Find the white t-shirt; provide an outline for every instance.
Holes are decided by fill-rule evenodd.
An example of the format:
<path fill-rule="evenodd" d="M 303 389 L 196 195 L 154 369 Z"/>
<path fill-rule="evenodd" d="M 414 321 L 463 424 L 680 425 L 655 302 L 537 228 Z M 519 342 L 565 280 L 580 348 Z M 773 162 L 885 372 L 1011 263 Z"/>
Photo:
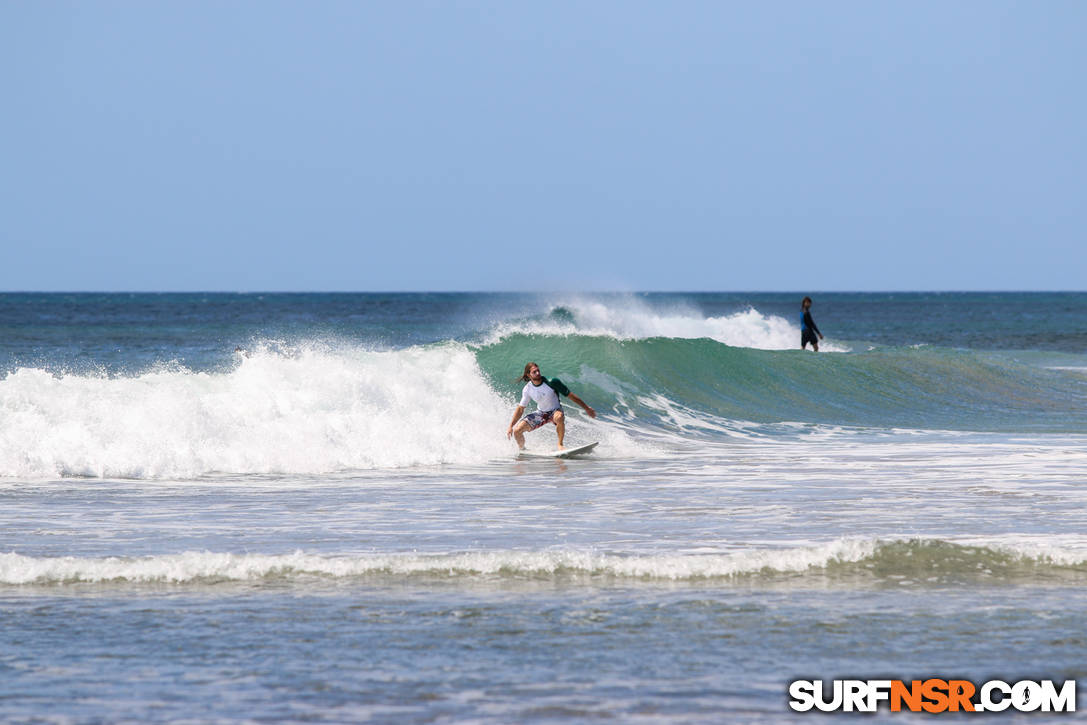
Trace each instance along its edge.
<path fill-rule="evenodd" d="M 537 386 L 530 382 L 524 386 L 522 397 L 520 403 L 520 407 L 527 407 L 530 399 L 534 400 L 537 405 L 537 409 L 542 412 L 549 412 L 560 408 L 560 403 L 558 395 L 547 383 L 542 383 Z"/>

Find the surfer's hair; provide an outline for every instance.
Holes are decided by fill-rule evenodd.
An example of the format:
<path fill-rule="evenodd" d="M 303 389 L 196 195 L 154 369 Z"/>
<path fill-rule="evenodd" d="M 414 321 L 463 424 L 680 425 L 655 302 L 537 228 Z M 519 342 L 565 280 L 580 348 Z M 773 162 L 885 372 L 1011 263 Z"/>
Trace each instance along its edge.
<path fill-rule="evenodd" d="M 805 296 L 802 301 L 802 307 L 806 305 L 810 305 L 812 302 L 812 298 L 811 300 L 810 296 Z"/>
<path fill-rule="evenodd" d="M 515 378 L 515 382 L 528 382 L 530 379 L 529 370 L 534 366 L 539 367 L 537 363 L 533 362 L 529 362 L 525 365 L 522 376 L 516 379 Z"/>

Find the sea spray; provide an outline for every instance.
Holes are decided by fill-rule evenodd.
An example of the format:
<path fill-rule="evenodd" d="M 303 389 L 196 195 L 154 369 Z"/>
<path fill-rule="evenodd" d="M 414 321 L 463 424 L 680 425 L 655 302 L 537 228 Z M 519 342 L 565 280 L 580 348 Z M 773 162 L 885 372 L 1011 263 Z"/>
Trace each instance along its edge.
<path fill-rule="evenodd" d="M 210 473 L 307 473 L 483 461 L 510 453 L 501 432 L 501 421 L 509 416 L 509 406 L 485 383 L 473 356 L 464 346 L 454 344 L 376 352 L 353 348 L 332 350 L 319 345 L 302 346 L 284 354 L 260 348 L 241 358 L 237 367 L 228 373 L 196 373 L 180 367 L 125 377 L 54 374 L 38 369 L 20 369 L 0 380 L 0 476 L 89 476 L 139 478 L 189 478 Z"/>
<path fill-rule="evenodd" d="M 762 313 L 751 307 L 727 315 L 707 316 L 690 306 L 676 302 L 665 306 L 651 305 L 637 297 L 603 300 L 588 298 L 569 299 L 554 305 L 544 314 L 520 320 L 508 321 L 495 325 L 486 336 L 486 342 L 493 343 L 515 334 L 564 336 L 581 335 L 631 340 L 642 340 L 650 338 L 711 339 L 730 346 L 770 350 L 787 350 L 799 347 L 800 330 L 798 325 L 776 315 Z M 828 351 L 848 352 L 849 347 L 829 341 L 822 348 Z"/>

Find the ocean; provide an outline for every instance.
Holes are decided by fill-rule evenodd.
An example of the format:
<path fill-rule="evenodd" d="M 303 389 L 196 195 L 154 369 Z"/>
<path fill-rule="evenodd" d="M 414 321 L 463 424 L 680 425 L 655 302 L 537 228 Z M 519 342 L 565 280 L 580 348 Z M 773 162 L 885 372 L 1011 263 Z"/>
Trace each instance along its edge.
<path fill-rule="evenodd" d="M 663 294 L 0 294 L 0 721 L 8 723 L 307 722 L 330 723 L 774 723 L 812 718 L 789 708 L 789 683 L 798 679 L 1076 680 L 1082 695 L 1087 671 L 1087 293 L 814 293 L 813 318 L 825 336 L 819 353 L 799 350 L 801 293 Z M 506 434 L 529 360 L 564 382 L 599 413 L 595 421 L 567 402 L 567 444 L 601 441 L 591 457 L 567 460 L 520 460 Z M 1075 715 L 1006 712 L 1000 721 L 1059 722 Z M 556 445 L 550 425 L 527 435 L 531 451 Z M 884 709 L 878 719 L 918 723 L 928 716 Z"/>

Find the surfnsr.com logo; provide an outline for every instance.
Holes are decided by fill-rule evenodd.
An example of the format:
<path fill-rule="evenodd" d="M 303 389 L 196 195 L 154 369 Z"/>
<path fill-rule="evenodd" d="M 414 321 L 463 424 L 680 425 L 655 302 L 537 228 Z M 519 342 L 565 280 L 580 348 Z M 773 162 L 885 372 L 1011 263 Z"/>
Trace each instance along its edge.
<path fill-rule="evenodd" d="M 789 685 L 790 707 L 795 711 L 804 712 L 811 711 L 876 712 L 885 702 L 892 713 L 901 711 L 937 713 L 950 712 L 998 712 L 1011 709 L 1023 712 L 1076 712 L 1076 680 L 1066 680 L 1059 686 L 1050 680 L 1026 680 L 1010 683 L 999 680 L 991 680 L 978 686 L 967 680 L 930 678 L 925 680 L 913 680 L 908 683 L 901 680 L 833 680 L 827 687 L 822 680 L 796 680 Z"/>

